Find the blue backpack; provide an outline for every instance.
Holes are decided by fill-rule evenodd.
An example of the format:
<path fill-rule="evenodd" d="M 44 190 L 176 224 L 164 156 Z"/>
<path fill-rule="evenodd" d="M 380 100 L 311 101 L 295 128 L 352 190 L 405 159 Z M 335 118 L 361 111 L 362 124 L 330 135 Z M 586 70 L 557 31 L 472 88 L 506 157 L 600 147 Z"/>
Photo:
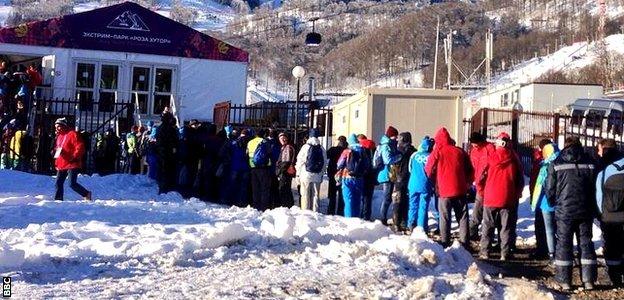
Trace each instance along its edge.
<path fill-rule="evenodd" d="M 309 149 L 307 154 L 306 167 L 306 171 L 310 173 L 318 173 L 322 172 L 325 162 L 324 163 L 323 150 L 320 145 L 311 145 Z"/>
<path fill-rule="evenodd" d="M 263 139 L 258 145 L 254 152 L 252 159 L 253 164 L 257 167 L 263 167 L 268 166 L 269 162 L 270 162 L 271 152 L 271 148 L 269 143 L 264 139 Z"/>
<path fill-rule="evenodd" d="M 370 168 L 370 160 L 366 152 L 362 151 L 351 150 L 347 160 L 346 167 L 350 177 L 362 177 L 367 174 Z"/>

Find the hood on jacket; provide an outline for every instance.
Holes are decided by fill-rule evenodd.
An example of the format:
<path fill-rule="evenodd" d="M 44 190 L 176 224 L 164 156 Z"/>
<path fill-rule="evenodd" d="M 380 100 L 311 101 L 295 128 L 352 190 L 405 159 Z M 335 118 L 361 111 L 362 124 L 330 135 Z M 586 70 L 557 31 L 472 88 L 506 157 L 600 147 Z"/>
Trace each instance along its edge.
<path fill-rule="evenodd" d="M 549 163 L 553 161 L 557 158 L 560 152 L 556 144 L 551 143 L 544 146 L 542 150 L 541 155 L 542 156 L 545 163 Z"/>
<path fill-rule="evenodd" d="M 380 141 L 380 145 L 382 145 L 389 144 L 390 142 L 390 138 L 384 135 L 384 137 L 383 135 Z"/>
<path fill-rule="evenodd" d="M 584 155 L 584 150 L 582 146 L 578 145 L 572 145 L 570 146 L 565 148 L 560 152 L 560 156 L 563 161 L 571 163 L 576 163 L 582 160 Z"/>
<path fill-rule="evenodd" d="M 426 153 L 430 152 L 431 148 L 431 141 L 429 137 L 427 136 L 425 136 L 422 140 L 418 148 L 418 152 L 425 153 Z"/>
<path fill-rule="evenodd" d="M 352 145 L 358 144 L 359 146 L 359 142 L 356 135 L 355 134 L 351 134 L 347 139 L 347 141 L 349 145 L 350 146 L 354 146 Z"/>
<path fill-rule="evenodd" d="M 407 144 L 412 144 L 412 137 L 410 132 L 403 132 L 399 134 L 398 139 L 400 143 Z"/>
<path fill-rule="evenodd" d="M 309 137 L 306 143 L 306 144 L 313 145 L 320 145 L 320 140 L 316 137 Z"/>
<path fill-rule="evenodd" d="M 366 149 L 371 150 L 375 148 L 376 146 L 375 142 L 369 139 L 360 139 L 359 142 L 362 147 Z"/>
<path fill-rule="evenodd" d="M 435 138 L 435 143 L 440 146 L 452 145 L 452 140 L 449 133 L 445 127 L 441 127 L 436 133 Z"/>

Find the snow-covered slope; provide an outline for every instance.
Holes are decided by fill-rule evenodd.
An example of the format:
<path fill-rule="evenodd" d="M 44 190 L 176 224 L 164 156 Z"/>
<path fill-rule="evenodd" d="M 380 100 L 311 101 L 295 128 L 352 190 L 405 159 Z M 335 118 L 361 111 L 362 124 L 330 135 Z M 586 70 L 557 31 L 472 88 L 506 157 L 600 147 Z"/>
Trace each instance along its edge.
<path fill-rule="evenodd" d="M 66 201 L 50 201 L 54 183 L 51 177 L 1 170 L 0 175 L 0 263 L 0 273 L 13 278 L 13 296 L 21 299 L 60 298 L 120 298 L 167 297 L 174 294 L 174 298 L 392 298 L 396 297 L 481 299 L 508 296 L 513 290 L 484 275 L 474 264 L 470 254 L 456 245 L 446 250 L 430 240 L 421 232 L 415 232 L 411 237 L 394 235 L 378 222 L 374 223 L 323 215 L 297 209 L 280 208 L 262 213 L 250 208 L 227 207 L 208 204 L 195 200 L 185 201 L 177 194 L 157 195 L 155 183 L 142 176 L 121 175 L 80 177 L 80 182 L 93 191 L 96 201 L 75 201 L 79 196 L 67 190 Z M 527 293 L 533 297 L 545 297 L 534 286 L 527 283 Z"/>

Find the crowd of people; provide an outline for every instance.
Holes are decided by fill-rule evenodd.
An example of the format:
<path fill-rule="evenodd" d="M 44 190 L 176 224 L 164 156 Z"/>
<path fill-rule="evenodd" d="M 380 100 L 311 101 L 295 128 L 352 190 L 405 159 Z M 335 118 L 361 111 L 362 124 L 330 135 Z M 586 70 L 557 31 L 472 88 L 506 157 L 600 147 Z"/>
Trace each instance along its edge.
<path fill-rule="evenodd" d="M 42 77 L 33 64 L 26 68 L 21 65 L 17 65 L 10 68 L 5 61 L 0 61 L 0 128 L 1 132 L 0 147 L 0 169 L 6 169 L 27 170 L 28 165 L 27 163 L 33 154 L 32 137 L 26 133 L 28 121 L 28 114 L 29 110 L 32 105 L 32 98 L 36 87 L 42 83 Z"/>
<path fill-rule="evenodd" d="M 340 136 L 333 147 L 324 149 L 315 129 L 311 129 L 300 150 L 291 143 L 289 134 L 271 129 L 235 129 L 228 125 L 217 133 L 216 127 L 193 120 L 179 129 L 173 115 L 165 111 L 158 126 L 150 122 L 146 127 L 134 126 L 131 132 L 120 140 L 111 130 L 96 141 L 95 159 L 104 175 L 109 172 L 107 160 L 120 153 L 118 145 L 122 145 L 125 171 L 134 174 L 143 173 L 158 181 L 160 193 L 176 191 L 186 196 L 228 205 L 250 206 L 259 210 L 298 205 L 303 209 L 335 215 L 373 220 L 372 209 L 379 209 L 378 218 L 397 232 L 410 232 L 418 228 L 429 233 L 429 205 L 433 206 L 440 243 L 444 246 L 452 245 L 451 218 L 453 213 L 459 226 L 458 241 L 468 250 L 477 251 L 481 259 L 494 258 L 493 244 L 497 243 L 500 250 L 500 259 L 504 261 L 514 257 L 519 204 L 525 185 L 523 167 L 509 135 L 502 131 L 491 144 L 481 133 L 471 133 L 468 150 L 458 147 L 445 128 L 440 128 L 433 137 L 425 136 L 414 146 L 410 132 L 401 132 L 390 125 L 378 144 L 363 135 Z M 583 284 L 586 289 L 592 289 L 597 278 L 597 262 L 592 239 L 592 225 L 595 219 L 599 220 L 603 233 L 605 258 L 610 278 L 614 285 L 622 286 L 624 266 L 622 260 L 624 247 L 618 241 L 624 234 L 624 160 L 614 140 L 601 140 L 597 148 L 597 161 L 587 154 L 578 138 L 568 136 L 561 151 L 556 143 L 543 139 L 535 151 L 533 168 L 530 172 L 531 207 L 535 212 L 537 247 L 536 254 L 550 259 L 556 270 L 556 278 L 563 289 L 571 289 L 572 268 L 575 263 L 573 240 L 576 235 Z M 71 187 L 88 200 L 92 195 L 75 181 L 84 150 L 76 133 L 69 129 L 65 120 L 59 119 L 56 124 L 57 133 L 55 158 L 58 172 L 56 199 L 62 200 L 62 188 L 65 177 L 70 176 Z M 326 174 L 329 182 L 327 211 L 321 211 L 321 184 Z M 379 184 L 382 190 L 381 205 L 377 208 L 372 207 L 374 190 Z M 473 202 L 474 206 L 470 215 L 468 204 Z M 472 247 L 471 241 L 478 241 L 478 246 Z"/>

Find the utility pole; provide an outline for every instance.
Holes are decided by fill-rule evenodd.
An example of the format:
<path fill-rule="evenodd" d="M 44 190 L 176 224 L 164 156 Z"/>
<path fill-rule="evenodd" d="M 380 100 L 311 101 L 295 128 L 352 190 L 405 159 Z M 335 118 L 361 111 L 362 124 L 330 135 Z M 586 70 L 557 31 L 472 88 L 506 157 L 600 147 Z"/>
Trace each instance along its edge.
<path fill-rule="evenodd" d="M 453 34 L 452 29 L 450 29 L 446 39 L 444 40 L 445 54 L 445 61 L 447 64 L 447 89 L 451 90 L 451 75 L 453 63 L 452 62 L 452 54 L 453 38 Z"/>
<path fill-rule="evenodd" d="M 486 86 L 489 94 L 491 82 L 491 63 L 493 59 L 493 35 L 490 29 L 488 29 L 488 31 L 486 35 L 486 66 L 485 64 L 486 72 Z"/>
<path fill-rule="evenodd" d="M 434 91 L 436 89 L 437 75 L 438 52 L 439 46 L 440 22 L 440 18 L 441 17 L 437 16 L 436 39 L 435 46 L 434 69 L 433 80 L 433 87 Z"/>

